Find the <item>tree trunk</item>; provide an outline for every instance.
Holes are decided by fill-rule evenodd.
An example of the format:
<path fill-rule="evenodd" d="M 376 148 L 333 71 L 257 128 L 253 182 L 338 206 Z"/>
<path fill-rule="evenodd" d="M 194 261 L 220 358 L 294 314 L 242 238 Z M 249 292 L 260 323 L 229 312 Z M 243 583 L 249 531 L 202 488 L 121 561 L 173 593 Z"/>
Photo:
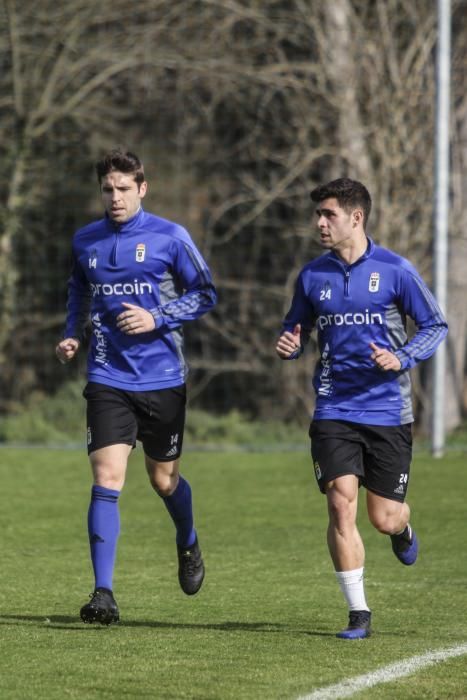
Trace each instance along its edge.
<path fill-rule="evenodd" d="M 336 165 L 341 164 L 345 172 L 335 172 L 336 177 L 348 174 L 367 183 L 373 182 L 371 161 L 365 138 L 365 130 L 360 109 L 358 89 L 359 78 L 355 55 L 356 34 L 353 19 L 352 8 L 349 0 L 335 0 L 324 4 L 326 31 L 325 65 L 332 84 L 336 103 L 339 104 L 337 143 L 342 159 L 336 159 Z"/>
<path fill-rule="evenodd" d="M 465 175 L 467 168 L 467 109 L 460 118 L 459 131 L 454 140 L 458 145 L 452 150 L 455 155 L 452 166 L 452 212 L 450 226 L 451 234 L 450 238 L 447 311 L 449 330 L 447 346 L 445 422 L 448 432 L 461 424 L 466 408 L 466 380 L 465 375 L 467 335 L 467 205 L 467 182 Z"/>

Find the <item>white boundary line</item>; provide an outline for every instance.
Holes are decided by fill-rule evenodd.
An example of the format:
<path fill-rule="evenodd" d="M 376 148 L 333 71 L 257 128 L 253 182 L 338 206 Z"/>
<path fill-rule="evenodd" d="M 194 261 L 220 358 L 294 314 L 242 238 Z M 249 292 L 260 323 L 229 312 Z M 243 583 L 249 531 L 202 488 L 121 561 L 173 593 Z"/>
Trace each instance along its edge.
<path fill-rule="evenodd" d="M 298 700 L 333 700 L 350 697 L 361 690 L 365 690 L 377 685 L 394 681 L 399 678 L 411 675 L 421 669 L 449 659 L 467 654 L 467 643 L 456 646 L 430 652 L 391 664 L 369 673 L 345 680 L 340 683 L 319 689 L 307 695 L 299 697 Z"/>

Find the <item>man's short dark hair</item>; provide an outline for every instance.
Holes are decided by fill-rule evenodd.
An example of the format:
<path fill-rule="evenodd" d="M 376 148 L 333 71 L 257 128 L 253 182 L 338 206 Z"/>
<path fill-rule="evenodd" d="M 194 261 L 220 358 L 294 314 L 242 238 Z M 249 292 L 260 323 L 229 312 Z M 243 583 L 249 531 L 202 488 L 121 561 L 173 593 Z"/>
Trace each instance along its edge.
<path fill-rule="evenodd" d="M 339 178 L 328 183 L 317 187 L 310 193 L 311 198 L 314 202 L 319 203 L 329 198 L 335 198 L 342 209 L 349 213 L 359 206 L 363 212 L 363 227 L 365 228 L 371 209 L 371 197 L 366 187 L 360 182 L 347 178 Z"/>
<path fill-rule="evenodd" d="M 114 149 L 103 156 L 96 164 L 96 171 L 99 183 L 100 184 L 103 178 L 111 172 L 118 171 L 127 174 L 132 174 L 139 187 L 145 180 L 144 167 L 138 156 L 131 152 L 118 149 Z"/>

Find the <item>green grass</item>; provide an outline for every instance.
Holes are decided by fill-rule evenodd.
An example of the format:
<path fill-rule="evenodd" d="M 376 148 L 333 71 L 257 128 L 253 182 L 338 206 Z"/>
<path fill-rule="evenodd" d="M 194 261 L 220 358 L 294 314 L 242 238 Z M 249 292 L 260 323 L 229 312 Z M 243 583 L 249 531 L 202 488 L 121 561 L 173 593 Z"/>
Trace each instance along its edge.
<path fill-rule="evenodd" d="M 306 693 L 414 655 L 467 642 L 465 528 L 465 454 L 452 452 L 440 461 L 419 453 L 414 461 L 409 498 L 421 544 L 420 558 L 415 567 L 402 567 L 394 558 L 388 540 L 370 528 L 362 510 L 359 522 L 366 546 L 367 597 L 373 610 L 374 636 L 360 643 L 337 640 L 333 634 L 345 624 L 347 613 L 333 574 L 325 543 L 325 503 L 314 483 L 307 453 L 184 453 L 183 471 L 193 487 L 196 520 L 208 572 L 202 591 L 194 598 L 185 597 L 178 588 L 173 527 L 162 504 L 146 482 L 140 449 L 132 456 L 126 486 L 121 498 L 121 532 L 115 586 L 122 624 L 108 628 L 82 625 L 76 614 L 92 588 L 86 529 L 86 516 L 90 485 L 88 461 L 83 451 L 5 448 L 0 450 L 0 529 L 2 534 L 0 604 L 0 698 L 5 699 L 98 699 L 291 700 Z M 359 694 L 356 698 L 467 698 L 467 664 L 464 656 Z"/>

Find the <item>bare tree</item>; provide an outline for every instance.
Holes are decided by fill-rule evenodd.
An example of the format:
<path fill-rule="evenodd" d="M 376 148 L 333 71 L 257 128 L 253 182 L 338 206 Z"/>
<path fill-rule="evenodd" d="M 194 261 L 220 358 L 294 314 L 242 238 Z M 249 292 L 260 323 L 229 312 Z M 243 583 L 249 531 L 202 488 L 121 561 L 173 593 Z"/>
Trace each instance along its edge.
<path fill-rule="evenodd" d="M 25 258 L 20 243 L 27 235 L 32 214 L 37 218 L 39 210 L 49 204 L 51 172 L 64 159 L 56 156 L 59 148 L 69 148 L 71 165 L 79 163 L 82 150 L 87 148 L 90 153 L 126 140 L 125 127 L 138 109 L 127 100 L 127 88 L 144 67 L 151 66 L 154 81 L 159 73 L 173 61 L 170 27 L 180 21 L 184 9 L 181 3 L 173 4 L 165 0 L 143 0 L 133 7 L 120 0 L 104 0 L 97 4 L 91 0 L 57 3 L 47 0 L 40 0 L 36 3 L 23 3 L 18 0 L 3 0 L 0 9 L 0 58 L 3 69 L 0 78 L 1 93 L 0 106 L 0 193 L 4 211 L 0 223 L 0 371 L 3 383 L 9 386 L 18 368 L 9 361 L 16 338 L 22 335 L 26 314 L 18 298 L 19 269 Z M 46 308 L 34 317 L 33 330 L 50 326 L 50 314 Z M 59 173 L 62 178 L 69 177 L 69 187 L 76 187 L 77 171 Z M 34 247 L 47 244 L 43 240 Z"/>
<path fill-rule="evenodd" d="M 260 3 L 210 1 L 199 4 L 205 27 L 217 27 L 215 48 L 206 39 L 194 67 L 211 59 L 213 72 L 202 81 L 205 96 L 201 109 L 215 146 L 208 161 L 199 153 L 201 171 L 210 191 L 206 241 L 220 276 L 221 297 L 218 318 L 212 317 L 212 339 L 217 337 L 223 360 L 216 364 L 216 373 L 230 372 L 236 396 L 248 394 L 254 376 L 262 388 L 263 402 L 255 394 L 255 410 L 273 412 L 271 397 L 279 401 L 281 416 L 290 416 L 310 406 L 309 367 L 281 366 L 271 378 L 270 355 L 271 340 L 298 271 L 308 256 L 316 254 L 308 192 L 315 182 L 341 174 L 364 179 L 373 193 L 374 205 L 370 233 L 380 242 L 410 258 L 429 281 L 431 276 L 434 102 L 434 49 L 437 36 L 435 7 L 424 0 L 377 0 L 371 4 L 361 0 L 338 0 L 320 5 L 303 1 Z M 457 347 L 449 369 L 457 387 L 462 376 L 466 339 L 462 316 L 455 311 L 450 320 Z M 450 278 L 456 282 L 455 310 L 465 291 L 461 276 L 454 270 L 465 266 L 462 246 L 458 246 Z M 460 420 L 462 403 L 459 391 L 450 393 L 450 428 Z M 430 408 L 423 377 L 415 376 L 416 397 L 422 411 Z M 464 27 L 458 20 L 466 11 L 459 2 L 454 7 L 454 27 Z M 457 30 L 454 53 L 462 63 L 462 32 Z M 466 168 L 459 157 L 457 179 L 461 180 Z M 462 96 L 462 85 L 453 85 Z"/>
<path fill-rule="evenodd" d="M 235 406 L 256 415 L 297 418 L 313 408 L 309 379 L 315 358 L 312 351 L 299 363 L 281 363 L 274 358 L 273 346 L 300 267 L 318 253 L 309 190 L 321 180 L 344 174 L 365 180 L 375 200 L 370 233 L 379 242 L 410 258 L 428 280 L 431 274 L 433 165 L 435 7 L 427 0 L 338 0 L 328 3 L 294 0 L 145 0 L 131 7 L 122 0 L 54 4 L 49 0 L 40 0 L 29 8 L 17 0 L 4 0 L 0 16 L 0 56 L 5 69 L 0 77 L 0 195 L 6 207 L 0 230 L 0 359 L 5 377 L 12 377 L 11 333 L 20 343 L 28 333 L 17 301 L 18 241 L 28 232 L 25 211 L 45 212 L 57 182 L 50 179 L 50 152 L 66 169 L 66 135 L 71 139 L 71 159 L 86 161 L 102 148 L 126 141 L 156 164 L 156 177 L 150 200 L 163 214 L 184 221 L 194 233 L 213 270 L 219 291 L 219 306 L 193 332 L 193 397 L 202 394 L 206 404 L 220 410 Z M 465 299 L 465 123 L 465 2 L 453 3 L 454 22 L 453 228 L 456 252 L 451 259 L 451 345 L 449 426 L 458 423 L 465 408 L 464 371 L 466 339 Z M 37 332 L 39 324 L 56 323 L 43 307 L 31 320 Z M 421 408 L 428 405 L 423 376 L 414 383 Z M 88 213 L 95 208 L 92 193 L 80 191 Z"/>

